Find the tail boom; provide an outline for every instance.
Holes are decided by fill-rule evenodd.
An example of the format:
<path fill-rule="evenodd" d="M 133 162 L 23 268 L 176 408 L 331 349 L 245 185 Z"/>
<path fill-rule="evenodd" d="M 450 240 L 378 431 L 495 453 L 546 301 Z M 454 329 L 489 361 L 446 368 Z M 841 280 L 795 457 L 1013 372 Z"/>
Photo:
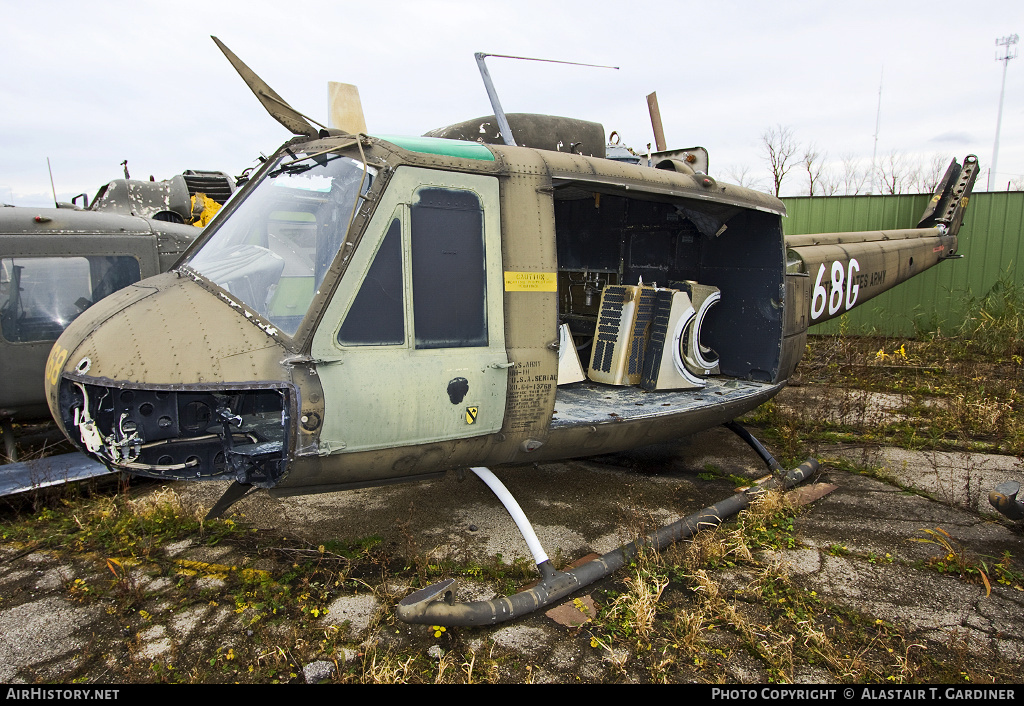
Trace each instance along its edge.
<path fill-rule="evenodd" d="M 809 276 L 809 325 L 820 323 L 840 315 L 954 255 L 957 247 L 957 238 L 941 226 L 933 228 L 797 236 L 786 239 L 790 272 L 803 272 Z"/>
<path fill-rule="evenodd" d="M 916 228 L 894 230 L 814 234 L 787 236 L 787 274 L 807 277 L 808 325 L 820 323 L 840 315 L 935 265 L 956 255 L 958 244 L 957 236 L 979 167 L 976 156 L 968 155 L 962 167 L 954 158 L 937 188 Z"/>

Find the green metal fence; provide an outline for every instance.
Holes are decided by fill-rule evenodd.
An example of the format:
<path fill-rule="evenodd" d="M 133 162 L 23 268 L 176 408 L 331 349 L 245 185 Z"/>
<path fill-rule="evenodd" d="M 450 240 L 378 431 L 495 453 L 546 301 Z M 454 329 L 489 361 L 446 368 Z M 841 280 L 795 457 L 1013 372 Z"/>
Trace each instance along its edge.
<path fill-rule="evenodd" d="M 1003 278 L 1024 287 L 1024 192 L 985 192 L 972 195 L 959 236 L 959 253 L 963 258 L 945 262 L 865 303 L 842 317 L 811 327 L 811 334 L 827 334 L 841 331 L 855 335 L 912 336 L 921 331 L 952 331 L 957 327 L 973 300 L 984 296 Z M 926 194 L 889 196 L 795 197 L 784 199 L 789 215 L 784 221 L 786 235 L 915 227 L 931 196 Z"/>

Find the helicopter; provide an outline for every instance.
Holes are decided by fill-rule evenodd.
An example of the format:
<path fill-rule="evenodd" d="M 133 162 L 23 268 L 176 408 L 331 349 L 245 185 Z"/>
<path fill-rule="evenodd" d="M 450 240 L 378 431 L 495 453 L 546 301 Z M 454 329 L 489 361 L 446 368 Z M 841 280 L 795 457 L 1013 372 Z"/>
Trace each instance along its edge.
<path fill-rule="evenodd" d="M 507 620 L 552 602 L 621 566 L 635 546 L 571 571 L 555 571 L 523 514 L 489 467 L 603 454 L 675 440 L 723 424 L 744 437 L 786 488 L 814 473 L 816 461 L 785 471 L 735 419 L 778 394 L 800 361 L 810 325 L 836 317 L 957 253 L 957 235 L 979 167 L 975 156 L 952 161 L 916 229 L 783 236 L 784 204 L 770 195 L 720 182 L 707 173 L 706 152 L 676 150 L 651 166 L 604 158 L 604 136 L 585 121 L 532 114 L 505 115 L 494 98 L 495 116 L 466 123 L 465 139 L 377 135 L 312 125 L 214 37 L 219 47 L 267 110 L 295 134 L 256 171 L 170 271 L 128 286 L 86 310 L 71 323 L 52 347 L 45 375 L 48 404 L 62 431 L 84 452 L 116 471 L 149 478 L 234 481 L 210 512 L 213 517 L 255 488 L 283 497 L 424 479 L 468 467 L 503 500 L 530 546 L 542 578 L 536 588 L 493 601 L 456 603 L 452 578 L 403 598 L 397 612 L 404 621 L 443 625 L 481 625 Z M 656 548 L 737 509 L 753 496 L 745 492 L 649 539 Z"/>
<path fill-rule="evenodd" d="M 0 420 L 3 430 L 5 456 L 17 461 L 13 422 L 49 419 L 50 414 L 42 380 L 50 348 L 69 322 L 95 302 L 129 284 L 168 270 L 235 190 L 235 180 L 222 172 L 187 170 L 166 180 L 132 180 L 124 161 L 124 179 L 116 179 L 100 187 L 91 202 L 84 192 L 66 203 L 55 202 L 55 208 L 0 207 L 0 380 Z"/>

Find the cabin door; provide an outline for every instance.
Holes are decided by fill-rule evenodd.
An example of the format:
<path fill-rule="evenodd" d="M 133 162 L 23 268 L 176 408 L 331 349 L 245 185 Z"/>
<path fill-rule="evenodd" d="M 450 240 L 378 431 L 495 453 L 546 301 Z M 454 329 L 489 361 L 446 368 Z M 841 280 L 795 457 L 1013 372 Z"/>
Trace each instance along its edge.
<path fill-rule="evenodd" d="M 358 451 L 471 437 L 499 431 L 503 423 L 509 366 L 505 347 L 502 303 L 503 288 L 498 191 L 496 178 L 400 167 L 388 185 L 315 334 L 312 349 L 326 400 L 320 448 L 330 453 Z"/>

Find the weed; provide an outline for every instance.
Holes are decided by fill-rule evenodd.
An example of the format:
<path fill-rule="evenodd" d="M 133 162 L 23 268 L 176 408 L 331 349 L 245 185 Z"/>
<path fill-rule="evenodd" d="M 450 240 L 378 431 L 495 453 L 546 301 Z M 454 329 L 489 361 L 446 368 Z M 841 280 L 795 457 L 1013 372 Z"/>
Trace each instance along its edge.
<path fill-rule="evenodd" d="M 619 621 L 619 631 L 625 634 L 635 634 L 638 640 L 646 640 L 650 636 L 657 613 L 657 604 L 670 580 L 652 567 L 633 564 L 633 574 L 624 580 L 629 590 L 616 598 L 605 617 L 606 621 Z"/>
<path fill-rule="evenodd" d="M 630 565 L 630 575 L 624 579 L 625 591 L 607 594 L 612 599 L 597 615 L 591 628 L 591 646 L 604 649 L 613 663 L 621 662 L 622 653 L 615 650 L 614 645 L 617 641 L 626 641 L 641 649 L 650 649 L 650 642 L 658 612 L 658 603 L 664 591 L 670 582 L 660 554 L 645 548 L 636 555 Z"/>
<path fill-rule="evenodd" d="M 967 314 L 964 318 L 958 333 L 984 354 L 1003 359 L 1019 359 L 1024 353 L 1024 289 L 1014 281 L 1012 274 L 1008 269 L 983 297 L 968 299 Z"/>
<path fill-rule="evenodd" d="M 765 427 L 764 435 L 778 447 L 781 456 L 801 460 L 806 442 L 877 442 L 917 449 L 962 449 L 1017 454 L 1024 454 L 1024 391 L 1019 383 L 1022 351 L 998 353 L 991 347 L 980 347 L 967 337 L 951 338 L 933 335 L 921 340 L 809 336 L 806 356 L 791 383 L 803 386 L 786 397 L 796 402 L 770 401 L 744 418 L 745 422 Z M 1009 345 L 1022 346 L 1013 339 L 1013 328 L 1003 335 Z"/>
<path fill-rule="evenodd" d="M 455 653 L 450 651 L 441 655 L 437 662 L 437 673 L 432 683 L 439 684 L 446 683 L 445 674 L 447 672 L 454 667 Z"/>
<path fill-rule="evenodd" d="M 773 491 L 762 494 L 752 502 L 748 510 L 737 517 L 737 526 L 734 541 L 744 544 L 748 554 L 751 550 L 764 549 L 778 550 L 794 548 L 796 544 L 794 533 L 795 509 L 789 505 L 782 493 Z"/>
<path fill-rule="evenodd" d="M 928 561 L 928 565 L 934 568 L 941 573 L 953 573 L 968 579 L 980 579 L 985 587 L 987 597 L 991 592 L 991 583 L 983 564 L 974 559 L 952 536 L 940 527 L 934 529 L 924 529 L 920 530 L 929 536 L 925 538 L 909 538 L 913 541 L 934 544 L 940 547 L 943 551 L 941 557 L 934 557 Z"/>
<path fill-rule="evenodd" d="M 995 579 L 997 583 L 1013 588 L 1019 591 L 1024 591 L 1024 573 L 1014 568 L 1013 559 L 1011 553 L 1007 550 L 1002 555 L 998 561 L 993 561 L 990 573 Z M 983 568 L 987 568 L 987 564 L 983 563 Z"/>
<path fill-rule="evenodd" d="M 145 597 L 145 592 L 137 578 L 136 574 L 132 569 L 133 562 L 127 560 L 123 561 L 113 558 L 106 558 L 106 566 L 114 577 L 114 591 L 123 599 L 125 608 L 129 608 L 141 602 Z"/>

